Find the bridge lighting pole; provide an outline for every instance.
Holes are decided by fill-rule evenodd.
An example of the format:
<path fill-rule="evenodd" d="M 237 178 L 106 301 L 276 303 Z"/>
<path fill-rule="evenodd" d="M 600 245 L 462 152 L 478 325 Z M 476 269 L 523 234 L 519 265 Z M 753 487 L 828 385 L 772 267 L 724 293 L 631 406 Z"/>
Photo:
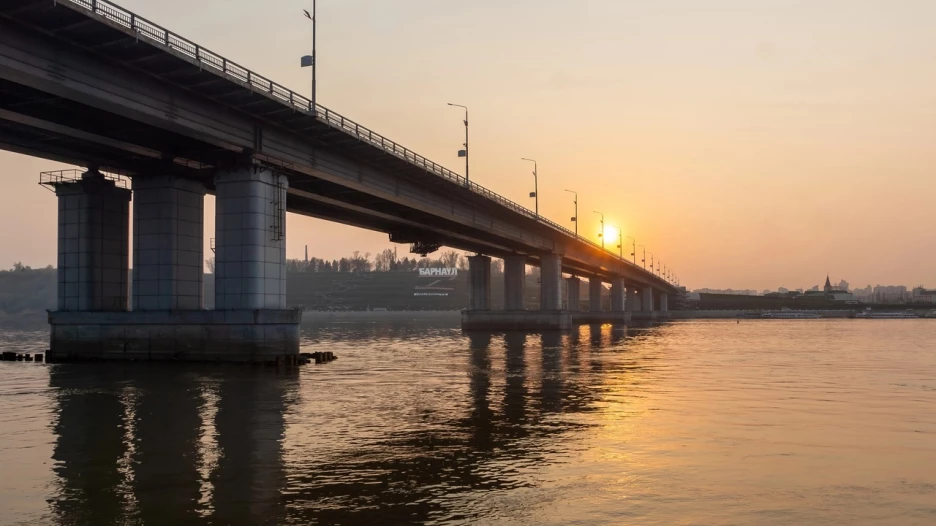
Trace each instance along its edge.
<path fill-rule="evenodd" d="M 601 218 L 600 220 L 601 228 L 599 232 L 598 237 L 600 237 L 602 242 L 602 246 L 603 250 L 605 248 L 604 229 L 604 215 L 602 212 L 594 211 L 594 213 L 599 214 Z"/>
<path fill-rule="evenodd" d="M 539 216 L 538 211 L 538 185 L 537 164 L 535 160 L 527 158 L 520 158 L 526 161 L 533 162 L 534 168 L 532 173 L 534 177 L 534 191 L 530 193 L 530 197 L 535 199 L 535 212 L 537 217 Z"/>
<path fill-rule="evenodd" d="M 566 189 L 565 191 L 574 194 L 574 204 L 575 208 L 574 215 L 571 219 L 575 224 L 575 233 L 577 239 L 578 237 L 578 223 L 577 218 L 578 214 L 577 205 L 578 207 L 577 196 L 577 192 L 575 191 Z"/>
<path fill-rule="evenodd" d="M 470 187 L 469 180 L 469 143 L 468 114 L 468 110 L 467 106 L 458 104 L 448 103 L 449 106 L 463 108 L 465 112 L 464 124 L 465 128 L 465 140 L 464 144 L 465 150 L 458 150 L 458 157 L 465 157 L 465 185 Z"/>
<path fill-rule="evenodd" d="M 316 38 L 317 34 L 316 27 L 316 0 L 312 0 L 312 13 L 310 14 L 308 10 L 303 10 L 305 16 L 311 20 L 312 24 L 312 55 L 302 57 L 301 66 L 306 67 L 311 66 L 312 70 L 311 93 L 311 109 L 313 114 L 317 114 L 316 77 L 316 68 L 317 64 L 316 57 Z"/>
<path fill-rule="evenodd" d="M 619 240 L 618 244 L 619 252 L 619 256 L 622 260 L 623 258 L 623 237 L 622 232 L 619 228 L 618 234 L 619 232 Z"/>
<path fill-rule="evenodd" d="M 651 259 L 650 272 L 653 273 L 654 265 L 654 255 L 651 251 L 650 253 Z"/>
<path fill-rule="evenodd" d="M 636 246 L 640 246 L 642 249 L 642 264 L 644 269 L 646 269 L 646 249 L 644 245 L 635 245 L 634 250 L 636 249 Z"/>
<path fill-rule="evenodd" d="M 633 262 L 636 266 L 636 241 L 634 237 L 630 236 L 626 236 L 626 238 L 632 240 L 632 253 L 631 255 L 633 259 Z"/>

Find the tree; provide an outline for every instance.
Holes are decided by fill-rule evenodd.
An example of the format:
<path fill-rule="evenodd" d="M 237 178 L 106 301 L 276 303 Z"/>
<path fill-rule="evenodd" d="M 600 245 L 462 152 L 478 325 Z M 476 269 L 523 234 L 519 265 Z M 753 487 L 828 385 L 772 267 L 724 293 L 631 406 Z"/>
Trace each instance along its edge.
<path fill-rule="evenodd" d="M 209 273 L 213 274 L 215 273 L 216 263 L 216 258 L 213 256 L 209 258 L 204 261 L 209 272 Z"/>
<path fill-rule="evenodd" d="M 460 256 L 458 252 L 454 250 L 448 250 L 440 253 L 440 261 L 443 267 L 448 268 L 457 268 L 458 261 Z"/>

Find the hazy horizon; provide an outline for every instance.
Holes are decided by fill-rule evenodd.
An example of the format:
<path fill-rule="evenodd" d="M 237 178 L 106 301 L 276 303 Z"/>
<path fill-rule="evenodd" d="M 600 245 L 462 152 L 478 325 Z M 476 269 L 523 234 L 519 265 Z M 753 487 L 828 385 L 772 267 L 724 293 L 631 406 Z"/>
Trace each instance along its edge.
<path fill-rule="evenodd" d="M 485 0 L 469 3 L 412 0 L 392 5 L 374 0 L 319 0 L 319 102 L 462 174 L 464 166 L 455 155 L 463 140 L 462 113 L 445 105 L 449 101 L 471 107 L 471 180 L 532 209 L 530 167 L 521 157 L 538 159 L 541 214 L 572 229 L 570 188 L 579 192 L 580 234 L 597 240 L 598 211 L 666 263 L 689 288 L 747 289 L 806 288 L 822 283 L 827 273 L 852 285 L 936 285 L 936 239 L 927 231 L 934 218 L 936 149 L 930 144 L 936 130 L 936 33 L 931 30 L 936 3 L 919 0 L 901 3 L 828 1 L 819 6 L 809 2 L 682 1 L 631 4 L 602 0 L 575 3 Z M 300 10 L 310 7 L 307 0 L 287 0 L 274 11 L 247 0 L 204 0 L 196 10 L 182 0 L 122 0 L 117 3 L 297 91 L 308 92 L 309 71 L 298 67 L 299 56 L 309 52 L 310 29 Z M 69 166 L 0 151 L 0 222 L 0 268 L 18 261 L 38 268 L 56 261 L 56 199 L 38 184 L 38 172 Z M 356 250 L 375 253 L 392 245 L 385 235 L 290 214 L 287 225 L 287 256 L 300 259 L 307 244 L 310 254 L 335 260 Z M 206 247 L 213 230 L 213 197 L 206 200 Z"/>

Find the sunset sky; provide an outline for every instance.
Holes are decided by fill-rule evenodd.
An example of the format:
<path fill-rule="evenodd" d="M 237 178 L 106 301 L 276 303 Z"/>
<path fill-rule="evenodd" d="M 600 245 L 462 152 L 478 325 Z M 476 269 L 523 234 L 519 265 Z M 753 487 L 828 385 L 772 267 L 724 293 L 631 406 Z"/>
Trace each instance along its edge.
<path fill-rule="evenodd" d="M 581 234 L 597 238 L 598 212 L 665 261 L 690 288 L 807 288 L 822 282 L 827 273 L 852 285 L 896 284 L 936 286 L 936 86 L 936 2 L 929 0 L 741 0 L 581 1 L 522 0 L 319 0 L 319 102 L 458 172 L 465 168 L 455 154 L 463 140 L 462 114 L 447 101 L 471 107 L 471 179 L 532 209 L 532 167 L 520 157 L 538 159 L 541 214 L 572 228 L 572 189 L 579 191 Z M 311 30 L 300 10 L 311 7 L 308 0 L 119 0 L 119 4 L 297 91 L 309 91 L 309 70 L 299 68 L 299 56 L 309 53 Z M 36 267 L 56 262 L 55 196 L 37 185 L 38 173 L 61 165 L 0 151 L 0 268 L 19 260 Z M 291 215 L 288 222 L 288 257 L 301 257 L 306 243 L 312 255 L 330 258 L 391 247 L 386 235 Z M 213 234 L 213 203 L 208 199 L 206 242 Z"/>

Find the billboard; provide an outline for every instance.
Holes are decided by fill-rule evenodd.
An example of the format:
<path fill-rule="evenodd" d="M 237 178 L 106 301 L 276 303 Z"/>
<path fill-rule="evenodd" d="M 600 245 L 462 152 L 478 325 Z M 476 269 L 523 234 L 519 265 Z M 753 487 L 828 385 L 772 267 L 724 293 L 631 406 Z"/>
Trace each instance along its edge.
<path fill-rule="evenodd" d="M 415 285 L 413 295 L 416 296 L 449 296 L 455 289 L 458 272 L 458 268 L 446 268 L 435 267 L 431 268 L 418 268 L 418 276 L 421 278 L 434 278 L 431 282 L 426 279 L 425 284 Z"/>

